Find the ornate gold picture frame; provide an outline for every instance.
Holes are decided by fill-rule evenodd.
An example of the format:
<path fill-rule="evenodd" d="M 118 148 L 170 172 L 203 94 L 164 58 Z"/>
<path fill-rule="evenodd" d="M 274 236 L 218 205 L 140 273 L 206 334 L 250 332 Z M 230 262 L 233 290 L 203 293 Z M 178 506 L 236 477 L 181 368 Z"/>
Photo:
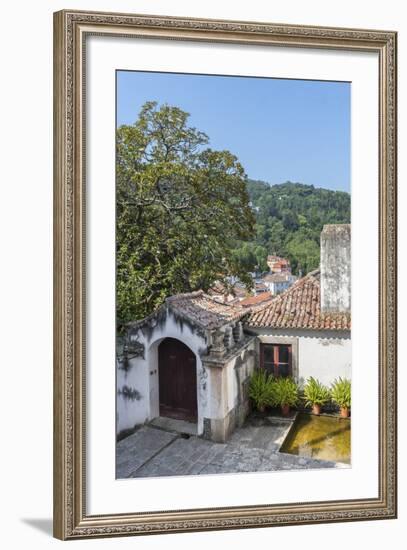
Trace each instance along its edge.
<path fill-rule="evenodd" d="M 60 539 L 197 531 L 395 518 L 397 513 L 396 392 L 396 81 L 396 33 L 389 31 L 314 27 L 246 22 L 87 12 L 64 10 L 54 14 L 54 536 Z M 377 143 L 379 160 L 378 233 L 379 262 L 377 267 L 379 284 L 378 358 L 378 494 L 375 498 L 273 504 L 261 503 L 255 505 L 137 512 L 91 515 L 87 512 L 86 387 L 86 292 L 86 124 L 85 111 L 86 39 L 95 36 L 143 38 L 256 46 L 306 48 L 376 53 L 378 57 L 379 134 Z"/>

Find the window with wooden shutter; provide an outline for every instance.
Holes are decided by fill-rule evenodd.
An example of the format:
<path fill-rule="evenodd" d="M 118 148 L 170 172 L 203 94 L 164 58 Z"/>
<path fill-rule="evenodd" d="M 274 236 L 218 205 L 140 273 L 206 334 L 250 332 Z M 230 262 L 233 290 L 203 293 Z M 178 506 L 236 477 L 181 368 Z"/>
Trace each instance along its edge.
<path fill-rule="evenodd" d="M 261 344 L 260 351 L 260 361 L 261 367 L 271 374 L 276 377 L 283 377 L 292 376 L 292 346 L 285 344 Z"/>

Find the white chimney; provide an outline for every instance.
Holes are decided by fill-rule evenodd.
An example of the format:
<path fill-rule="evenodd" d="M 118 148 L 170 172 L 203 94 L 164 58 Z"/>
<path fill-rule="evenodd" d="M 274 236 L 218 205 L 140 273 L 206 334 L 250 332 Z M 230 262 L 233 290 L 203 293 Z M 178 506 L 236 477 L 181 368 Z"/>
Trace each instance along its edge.
<path fill-rule="evenodd" d="M 321 246 L 321 311 L 325 313 L 346 312 L 350 312 L 351 306 L 351 228 L 350 224 L 338 224 L 334 225 L 325 225 L 322 230 L 320 242 Z"/>

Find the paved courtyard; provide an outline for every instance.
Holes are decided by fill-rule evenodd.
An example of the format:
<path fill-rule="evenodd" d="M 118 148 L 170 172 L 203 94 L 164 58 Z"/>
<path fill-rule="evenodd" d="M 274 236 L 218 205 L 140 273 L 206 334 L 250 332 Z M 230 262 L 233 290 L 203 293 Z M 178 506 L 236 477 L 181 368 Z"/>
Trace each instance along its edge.
<path fill-rule="evenodd" d="M 243 427 L 236 430 L 227 443 L 216 443 L 191 435 L 151 425 L 145 425 L 129 436 L 117 443 L 116 452 L 116 478 L 149 477 L 248 472 L 339 467 L 344 466 L 333 462 L 302 457 L 278 452 L 290 428 L 291 422 L 282 419 L 270 418 L 250 418 Z"/>

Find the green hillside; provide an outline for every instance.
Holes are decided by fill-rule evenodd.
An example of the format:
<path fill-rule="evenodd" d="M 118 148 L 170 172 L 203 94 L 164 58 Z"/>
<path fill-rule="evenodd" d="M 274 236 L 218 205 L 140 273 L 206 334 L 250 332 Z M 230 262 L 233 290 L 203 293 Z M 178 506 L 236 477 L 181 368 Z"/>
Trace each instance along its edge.
<path fill-rule="evenodd" d="M 339 223 L 350 223 L 350 194 L 340 191 L 333 191 L 299 183 L 288 182 L 276 185 L 270 185 L 263 181 L 248 180 L 247 187 L 252 205 L 255 210 L 256 220 L 256 236 L 249 241 L 241 241 L 236 245 L 235 257 L 244 263 L 248 270 L 253 270 L 257 264 L 261 270 L 267 270 L 266 259 L 268 254 L 277 254 L 290 259 L 295 274 L 300 270 L 304 274 L 318 267 L 320 251 L 319 245 L 320 233 L 324 224 Z"/>

